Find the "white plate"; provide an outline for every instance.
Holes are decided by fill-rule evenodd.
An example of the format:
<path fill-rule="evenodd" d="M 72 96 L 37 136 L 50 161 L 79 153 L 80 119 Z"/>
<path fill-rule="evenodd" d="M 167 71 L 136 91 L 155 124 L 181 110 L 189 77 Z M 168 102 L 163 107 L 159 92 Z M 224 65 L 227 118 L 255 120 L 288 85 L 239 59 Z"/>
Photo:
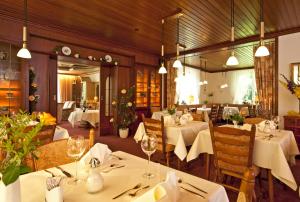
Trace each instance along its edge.
<path fill-rule="evenodd" d="M 63 54 L 68 56 L 71 55 L 71 51 L 72 52 L 70 48 L 66 46 L 63 46 L 62 48 L 62 52 Z"/>
<path fill-rule="evenodd" d="M 109 55 L 105 55 L 105 58 L 106 62 L 112 62 L 112 57 Z"/>

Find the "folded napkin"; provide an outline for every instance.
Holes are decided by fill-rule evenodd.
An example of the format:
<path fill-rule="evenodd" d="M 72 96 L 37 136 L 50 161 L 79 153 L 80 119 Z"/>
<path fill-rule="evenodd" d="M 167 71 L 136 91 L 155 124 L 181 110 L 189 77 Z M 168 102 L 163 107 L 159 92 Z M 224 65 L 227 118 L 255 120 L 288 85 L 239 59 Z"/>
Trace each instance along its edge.
<path fill-rule="evenodd" d="M 185 114 L 180 117 L 180 121 L 179 119 L 181 125 L 184 125 L 188 123 L 189 122 L 193 121 L 193 119 L 192 115 L 188 113 L 189 114 Z"/>
<path fill-rule="evenodd" d="M 47 177 L 46 184 L 47 188 L 46 190 L 46 194 L 45 196 L 46 202 L 63 202 L 63 191 L 60 185 L 61 179 L 63 178 L 59 177 L 49 177 L 48 179 Z"/>
<path fill-rule="evenodd" d="M 175 120 L 173 116 L 169 115 L 165 116 L 164 117 L 164 124 L 167 125 L 174 125 L 175 124 Z"/>
<path fill-rule="evenodd" d="M 46 190 L 46 196 L 45 194 L 46 202 L 63 202 L 63 191 L 61 187 L 59 186 L 57 187 L 56 187 L 50 190 L 51 191 Z"/>
<path fill-rule="evenodd" d="M 90 160 L 93 158 L 95 158 L 99 160 L 102 165 L 108 157 L 109 157 L 112 152 L 108 147 L 107 145 L 99 143 L 97 143 L 81 158 L 80 163 L 85 165 L 89 164 Z"/>
<path fill-rule="evenodd" d="M 273 130 L 276 129 L 276 123 L 275 125 L 274 121 L 265 120 L 265 121 L 260 122 L 258 125 L 258 129 L 260 132 L 269 133 L 270 133 L 273 128 Z M 265 124 L 268 122 L 269 122 L 269 124 Z"/>
<path fill-rule="evenodd" d="M 175 202 L 179 200 L 180 192 L 178 184 L 178 179 L 174 171 L 169 171 L 167 174 L 166 180 L 165 181 L 158 184 L 153 188 L 135 200 L 133 201 L 136 202 Z"/>

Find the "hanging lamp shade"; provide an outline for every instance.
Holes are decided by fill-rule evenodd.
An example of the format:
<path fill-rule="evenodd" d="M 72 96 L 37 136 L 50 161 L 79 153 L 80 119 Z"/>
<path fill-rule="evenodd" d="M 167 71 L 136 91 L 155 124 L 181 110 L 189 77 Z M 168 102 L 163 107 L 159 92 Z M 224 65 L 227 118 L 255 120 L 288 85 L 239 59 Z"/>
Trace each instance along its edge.
<path fill-rule="evenodd" d="M 180 60 L 178 59 L 176 59 L 173 64 L 174 69 L 175 68 L 178 68 L 179 69 L 183 67 L 183 66 Z"/>
<path fill-rule="evenodd" d="M 27 48 L 27 0 L 24 0 L 24 18 L 23 35 L 23 41 L 22 48 L 18 51 L 17 56 L 18 57 L 28 59 L 32 58 L 31 57 L 30 51 Z"/>
<path fill-rule="evenodd" d="M 257 49 L 255 53 L 255 57 L 262 57 L 269 56 L 270 54 L 268 48 L 264 45 L 264 41 L 261 41 L 260 44 L 259 48 Z"/>
<path fill-rule="evenodd" d="M 232 51 L 232 53 L 230 57 L 228 59 L 226 63 L 227 66 L 234 66 L 239 65 L 239 64 L 238 60 L 234 54 L 234 51 Z"/>
<path fill-rule="evenodd" d="M 268 49 L 264 44 L 264 21 L 263 4 L 264 6 L 263 0 L 260 0 L 260 22 L 261 20 L 260 25 L 260 45 L 258 49 L 257 49 L 255 53 L 255 57 L 262 57 L 269 56 L 270 54 Z"/>
<path fill-rule="evenodd" d="M 160 69 L 159 67 L 159 72 L 157 73 L 162 74 L 166 74 L 167 72 L 166 68 L 165 68 L 163 63 L 162 62 Z"/>

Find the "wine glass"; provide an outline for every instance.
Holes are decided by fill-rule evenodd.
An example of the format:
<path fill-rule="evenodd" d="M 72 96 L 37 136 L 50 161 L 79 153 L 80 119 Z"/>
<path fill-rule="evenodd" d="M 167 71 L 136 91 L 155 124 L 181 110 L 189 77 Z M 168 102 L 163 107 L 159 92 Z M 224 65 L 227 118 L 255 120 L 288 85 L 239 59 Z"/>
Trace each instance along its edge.
<path fill-rule="evenodd" d="M 67 142 L 67 155 L 71 158 L 75 159 L 76 167 L 76 171 L 75 178 L 73 181 L 75 184 L 78 180 L 77 175 L 78 170 L 77 165 L 78 160 L 83 154 L 86 148 L 85 140 L 83 136 L 78 135 L 78 136 L 69 137 L 68 141 Z"/>
<path fill-rule="evenodd" d="M 147 156 L 148 154 L 148 168 L 147 172 L 142 175 L 146 178 L 153 178 L 154 176 L 154 174 L 150 172 L 150 159 L 152 154 L 156 151 L 157 145 L 157 139 L 155 135 L 145 134 L 142 139 L 141 143 L 141 147 L 143 151 Z"/>

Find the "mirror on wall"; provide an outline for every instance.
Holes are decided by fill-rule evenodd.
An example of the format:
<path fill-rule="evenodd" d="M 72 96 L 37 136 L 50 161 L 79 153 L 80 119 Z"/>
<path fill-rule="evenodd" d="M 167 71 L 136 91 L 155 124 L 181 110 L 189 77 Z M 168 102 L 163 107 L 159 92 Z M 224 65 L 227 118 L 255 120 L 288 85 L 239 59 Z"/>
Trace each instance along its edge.
<path fill-rule="evenodd" d="M 291 63 L 291 80 L 293 80 L 295 84 L 300 85 L 300 63 Z"/>

